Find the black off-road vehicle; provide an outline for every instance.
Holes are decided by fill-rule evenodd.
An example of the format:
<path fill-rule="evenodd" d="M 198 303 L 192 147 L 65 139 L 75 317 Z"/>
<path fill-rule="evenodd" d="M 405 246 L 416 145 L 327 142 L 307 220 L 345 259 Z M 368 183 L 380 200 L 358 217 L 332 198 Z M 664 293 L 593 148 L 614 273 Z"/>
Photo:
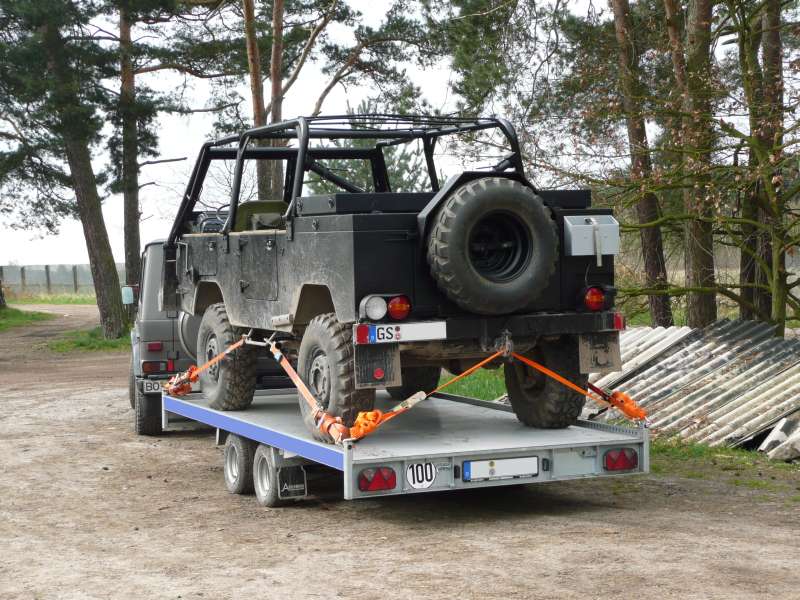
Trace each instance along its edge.
<path fill-rule="evenodd" d="M 613 258 L 619 247 L 618 225 L 608 209 L 592 209 L 587 190 L 537 190 L 526 177 L 515 131 L 507 121 L 498 118 L 460 119 L 422 116 L 360 115 L 345 117 L 298 118 L 203 144 L 166 246 L 161 308 L 201 315 L 197 354 L 200 362 L 219 353 L 245 331 L 277 336 L 297 361 L 299 373 L 327 411 L 351 425 L 359 411 L 371 410 L 377 388 L 386 388 L 396 399 L 436 387 L 442 367 L 457 374 L 501 346 L 513 348 L 585 387 L 587 374 L 619 366 L 618 331 L 624 324 L 614 311 Z M 562 428 L 576 421 L 585 398 L 515 361 L 504 366 L 509 400 L 520 421 L 531 427 Z M 202 376 L 202 387 L 213 408 L 240 410 L 250 405 L 255 387 L 255 347 L 244 347 Z M 394 147 L 419 148 L 427 169 L 426 191 L 396 190 L 389 155 Z M 442 149 L 458 147 L 462 156 L 480 157 L 481 143 L 487 151 L 503 149 L 483 170 L 464 170 L 440 183 Z M 263 188 L 249 184 L 248 174 L 273 170 L 278 164 L 284 176 L 283 189 L 266 199 Z M 299 402 L 311 432 L 321 435 L 309 420 L 307 404 Z M 310 186 L 330 189 L 330 193 L 309 193 Z"/>

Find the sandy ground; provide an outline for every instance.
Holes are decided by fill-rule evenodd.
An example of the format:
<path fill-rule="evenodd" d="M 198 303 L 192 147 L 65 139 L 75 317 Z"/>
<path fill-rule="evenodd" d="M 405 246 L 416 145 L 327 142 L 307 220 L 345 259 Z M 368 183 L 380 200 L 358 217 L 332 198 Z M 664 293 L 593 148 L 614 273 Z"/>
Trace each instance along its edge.
<path fill-rule="evenodd" d="M 723 480 L 684 478 L 669 473 L 625 479 L 577 482 L 365 501 L 343 502 L 333 478 L 316 498 L 287 508 L 263 509 L 250 497 L 228 495 L 222 483 L 221 454 L 208 434 L 188 433 L 141 439 L 132 434 L 126 387 L 127 353 L 52 355 L 36 345 L 63 330 L 88 326 L 97 320 L 93 307 L 25 307 L 59 312 L 57 319 L 0 335 L 0 598 L 417 598 L 703 598 L 800 598 L 800 477 L 793 492 L 770 493 L 734 486 Z"/>

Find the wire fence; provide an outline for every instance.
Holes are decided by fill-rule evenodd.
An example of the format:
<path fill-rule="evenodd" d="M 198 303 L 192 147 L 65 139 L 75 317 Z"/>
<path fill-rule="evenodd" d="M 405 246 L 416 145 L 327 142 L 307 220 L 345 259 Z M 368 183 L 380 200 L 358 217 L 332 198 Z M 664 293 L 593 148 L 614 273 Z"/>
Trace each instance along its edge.
<path fill-rule="evenodd" d="M 67 265 L 61 265 L 6 265 L 0 266 L 0 280 L 4 289 L 17 295 L 56 294 L 89 294 L 94 293 L 94 285 L 89 264 Z M 125 281 L 125 265 L 117 262 L 116 266 L 121 282 Z"/>

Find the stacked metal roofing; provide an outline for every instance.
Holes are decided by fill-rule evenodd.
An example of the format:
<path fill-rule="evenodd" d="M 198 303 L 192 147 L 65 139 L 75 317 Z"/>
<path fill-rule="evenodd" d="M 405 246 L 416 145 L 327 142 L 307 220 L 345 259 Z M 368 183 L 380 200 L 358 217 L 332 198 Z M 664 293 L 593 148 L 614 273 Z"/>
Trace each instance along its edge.
<path fill-rule="evenodd" d="M 774 426 L 780 419 L 800 409 L 800 340 L 775 338 L 773 326 L 762 323 L 724 320 L 702 329 L 693 330 L 687 327 L 655 328 L 634 328 L 621 333 L 622 371 L 593 378 L 594 383 L 607 389 L 622 389 L 648 410 L 654 432 L 680 435 L 687 440 L 715 445 L 740 445 Z"/>

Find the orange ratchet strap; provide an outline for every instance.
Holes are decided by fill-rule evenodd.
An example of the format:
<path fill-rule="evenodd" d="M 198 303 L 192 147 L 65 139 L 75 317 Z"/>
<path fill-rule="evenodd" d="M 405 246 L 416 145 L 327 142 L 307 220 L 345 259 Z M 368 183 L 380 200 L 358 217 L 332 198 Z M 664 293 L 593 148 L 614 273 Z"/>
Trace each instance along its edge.
<path fill-rule="evenodd" d="M 184 373 L 173 376 L 165 386 L 165 391 L 172 395 L 180 396 L 192 392 L 191 384 L 197 381 L 201 372 L 206 370 L 215 364 L 219 362 L 229 354 L 244 345 L 247 336 L 242 336 L 242 338 L 227 348 L 221 353 L 199 367 L 193 365 Z"/>
<path fill-rule="evenodd" d="M 512 356 L 527 365 L 539 371 L 575 391 L 590 398 L 599 403 L 610 404 L 629 418 L 635 420 L 644 420 L 647 415 L 646 411 L 642 408 L 628 395 L 620 391 L 616 391 L 610 394 L 598 387 L 590 383 L 589 387 L 591 391 L 585 390 L 544 366 L 518 353 L 512 353 Z"/>

